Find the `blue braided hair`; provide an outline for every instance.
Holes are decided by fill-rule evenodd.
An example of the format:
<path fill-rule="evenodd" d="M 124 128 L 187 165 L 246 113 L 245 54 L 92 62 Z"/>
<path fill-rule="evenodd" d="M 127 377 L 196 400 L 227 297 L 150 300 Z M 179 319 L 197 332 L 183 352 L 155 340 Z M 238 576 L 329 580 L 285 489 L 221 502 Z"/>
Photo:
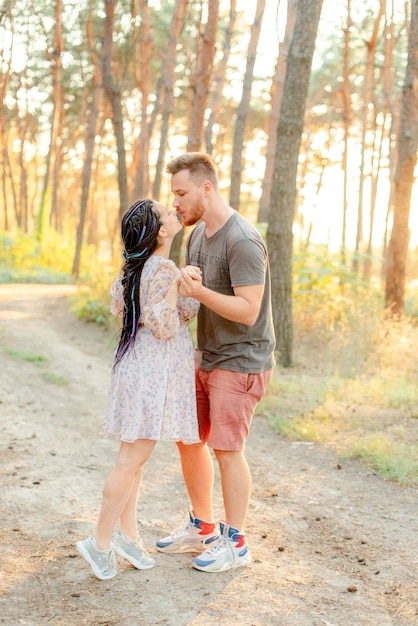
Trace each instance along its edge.
<path fill-rule="evenodd" d="M 124 304 L 123 321 L 119 343 L 115 354 L 114 367 L 120 362 L 123 357 L 134 345 L 139 324 L 140 310 L 140 279 L 145 262 L 153 253 L 157 246 L 157 239 L 161 224 L 159 215 L 152 200 L 144 199 L 133 204 L 123 217 L 121 224 L 121 235 L 124 246 L 123 257 L 125 261 L 122 268 L 123 276 L 122 280 Z"/>

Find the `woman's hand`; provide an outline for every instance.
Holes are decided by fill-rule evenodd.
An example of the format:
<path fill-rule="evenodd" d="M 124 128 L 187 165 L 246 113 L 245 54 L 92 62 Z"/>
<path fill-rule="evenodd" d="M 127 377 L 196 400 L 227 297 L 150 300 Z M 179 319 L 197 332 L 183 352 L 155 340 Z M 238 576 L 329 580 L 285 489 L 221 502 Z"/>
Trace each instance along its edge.
<path fill-rule="evenodd" d="M 192 277 L 199 278 L 202 274 L 202 272 L 200 268 L 196 266 L 188 265 L 189 266 L 185 266 L 181 271 L 183 276 L 184 275 L 186 274 Z"/>
<path fill-rule="evenodd" d="M 199 267 L 189 265 L 181 270 L 182 276 L 179 282 L 179 292 L 180 296 L 184 297 L 190 297 L 195 298 L 202 288 L 202 273 Z"/>

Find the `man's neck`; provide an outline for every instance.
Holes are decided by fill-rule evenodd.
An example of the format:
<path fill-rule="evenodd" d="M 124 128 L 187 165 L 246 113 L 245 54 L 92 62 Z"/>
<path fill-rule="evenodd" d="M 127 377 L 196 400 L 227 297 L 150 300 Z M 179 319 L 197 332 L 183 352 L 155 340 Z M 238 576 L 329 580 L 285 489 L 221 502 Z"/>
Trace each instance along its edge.
<path fill-rule="evenodd" d="M 204 216 L 204 220 L 206 224 L 206 237 L 210 237 L 222 228 L 227 222 L 230 218 L 235 212 L 233 208 L 226 204 L 226 202 L 217 206 L 215 210 L 209 212 Z"/>

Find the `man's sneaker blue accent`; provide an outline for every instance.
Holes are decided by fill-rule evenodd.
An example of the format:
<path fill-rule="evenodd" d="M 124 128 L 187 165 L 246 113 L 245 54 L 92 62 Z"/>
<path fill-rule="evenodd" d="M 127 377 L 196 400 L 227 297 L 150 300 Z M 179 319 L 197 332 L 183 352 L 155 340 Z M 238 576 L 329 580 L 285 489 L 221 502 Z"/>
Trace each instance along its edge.
<path fill-rule="evenodd" d="M 170 536 L 163 538 L 156 542 L 156 546 L 158 551 L 172 554 L 176 553 L 201 552 L 208 545 L 217 540 L 219 536 L 215 529 L 215 523 L 211 522 L 206 522 L 193 516 L 192 510 L 189 513 L 189 522 L 185 525 L 173 531 Z"/>
<path fill-rule="evenodd" d="M 209 572 L 219 572 L 246 565 L 251 562 L 251 556 L 243 534 L 239 530 L 221 522 L 220 527 L 221 535 L 218 542 L 198 556 L 194 558 L 192 563 L 193 567 L 199 570 Z"/>
<path fill-rule="evenodd" d="M 101 580 L 107 580 L 116 576 L 117 572 L 115 553 L 112 547 L 105 550 L 98 550 L 94 536 L 92 536 L 81 541 L 77 542 L 76 546 L 79 553 L 87 562 L 90 566 L 95 576 Z"/>

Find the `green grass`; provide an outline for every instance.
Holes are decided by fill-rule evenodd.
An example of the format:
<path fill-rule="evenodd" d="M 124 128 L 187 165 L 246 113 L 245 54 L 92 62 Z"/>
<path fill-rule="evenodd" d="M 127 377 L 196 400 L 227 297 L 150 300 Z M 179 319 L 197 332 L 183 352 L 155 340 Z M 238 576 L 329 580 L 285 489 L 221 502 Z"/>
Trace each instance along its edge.
<path fill-rule="evenodd" d="M 353 444 L 351 457 L 364 461 L 379 473 L 388 478 L 401 483 L 418 482 L 418 466 L 417 447 L 403 443 L 399 443 L 395 441 L 385 433 L 370 435 L 364 437 Z"/>
<path fill-rule="evenodd" d="M 5 351 L 8 355 L 18 360 L 21 360 L 37 364 L 47 362 L 47 358 L 42 355 L 29 352 L 24 352 L 13 349 L 6 348 Z"/>
<path fill-rule="evenodd" d="M 312 294 L 301 298 L 295 306 L 294 341 L 294 367 L 285 369 L 277 366 L 265 397 L 257 409 L 266 416 L 273 430 L 290 439 L 317 442 L 331 447 L 342 457 L 356 458 L 387 479 L 403 483 L 418 483 L 418 369 L 416 355 L 418 351 L 418 327 L 414 316 L 393 324 L 385 320 L 378 298 L 360 290 L 348 297 L 346 292 L 344 314 L 335 306 L 321 301 L 313 302 Z"/>
<path fill-rule="evenodd" d="M 43 372 L 43 377 L 46 381 L 56 385 L 63 386 L 65 386 L 69 384 L 69 383 L 68 379 L 62 376 L 58 375 L 48 372 Z"/>
<path fill-rule="evenodd" d="M 24 352 L 9 348 L 5 348 L 5 353 L 17 360 L 25 361 L 36 365 L 43 364 L 47 363 L 48 359 L 44 355 L 28 352 Z M 49 382 L 57 385 L 64 386 L 69 383 L 68 379 L 62 376 L 49 372 L 43 372 L 42 375 L 45 380 Z"/>

